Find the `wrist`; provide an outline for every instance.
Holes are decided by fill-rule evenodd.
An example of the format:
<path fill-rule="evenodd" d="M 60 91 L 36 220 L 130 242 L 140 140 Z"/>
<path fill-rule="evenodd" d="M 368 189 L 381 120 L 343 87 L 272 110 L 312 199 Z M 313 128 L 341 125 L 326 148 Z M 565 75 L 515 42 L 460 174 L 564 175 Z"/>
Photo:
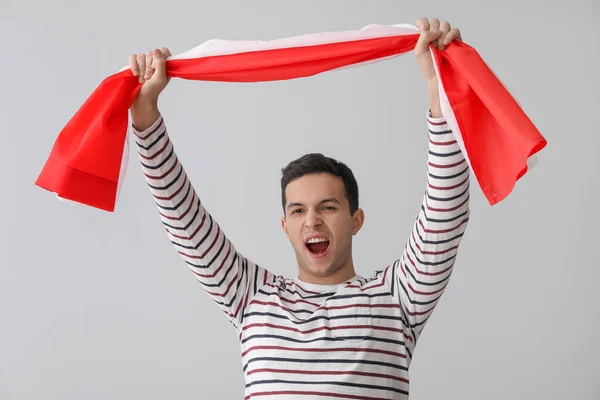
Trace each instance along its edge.
<path fill-rule="evenodd" d="M 428 84 L 429 104 L 431 115 L 434 118 L 438 118 L 442 117 L 442 113 L 440 101 L 439 90 L 438 82 L 436 77 L 436 79 L 432 79 L 428 80 Z"/>
<path fill-rule="evenodd" d="M 147 100 L 137 99 L 131 107 L 130 110 L 133 127 L 138 131 L 143 131 L 147 129 L 159 118 L 160 114 L 157 100 Z"/>

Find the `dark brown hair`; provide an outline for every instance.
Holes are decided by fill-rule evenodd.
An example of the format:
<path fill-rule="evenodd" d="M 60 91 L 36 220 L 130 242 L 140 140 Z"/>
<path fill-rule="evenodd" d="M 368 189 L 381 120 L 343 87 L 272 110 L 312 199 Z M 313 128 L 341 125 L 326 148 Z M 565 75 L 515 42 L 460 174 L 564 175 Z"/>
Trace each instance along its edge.
<path fill-rule="evenodd" d="M 290 162 L 287 166 L 282 169 L 281 186 L 282 205 L 285 213 L 286 198 L 285 189 L 290 182 L 305 175 L 310 174 L 328 173 L 333 175 L 342 179 L 345 189 L 345 194 L 350 206 L 350 212 L 352 216 L 359 206 L 359 196 L 358 185 L 351 169 L 344 163 L 329 157 L 327 157 L 320 153 L 310 153 L 304 155 L 297 159 Z"/>

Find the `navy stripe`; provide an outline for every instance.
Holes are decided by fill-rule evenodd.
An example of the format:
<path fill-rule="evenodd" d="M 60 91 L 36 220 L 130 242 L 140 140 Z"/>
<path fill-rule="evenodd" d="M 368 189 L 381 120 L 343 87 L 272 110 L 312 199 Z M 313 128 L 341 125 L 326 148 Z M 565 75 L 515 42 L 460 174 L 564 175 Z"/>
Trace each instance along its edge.
<path fill-rule="evenodd" d="M 412 269 L 404 262 L 402 263 L 405 269 L 411 277 L 414 283 L 415 283 L 421 286 L 438 286 L 448 281 L 451 275 L 452 267 L 449 271 L 444 278 L 438 281 L 434 282 L 426 282 L 418 280 L 414 274 L 413 273 Z"/>
<path fill-rule="evenodd" d="M 444 153 L 440 153 L 434 152 L 430 150 L 428 153 L 431 155 L 438 157 L 449 157 L 457 155 L 461 153 L 461 150 L 453 151 L 455 152 Z"/>
<path fill-rule="evenodd" d="M 430 191 L 427 191 L 427 195 L 429 199 L 437 201 L 452 201 L 460 198 L 467 194 L 469 190 L 469 186 L 467 186 L 467 187 L 464 191 L 457 195 L 450 197 L 444 198 L 431 196 L 429 192 Z"/>
<path fill-rule="evenodd" d="M 144 146 L 139 143 L 136 140 L 136 143 L 138 147 L 147 151 L 148 151 L 154 147 L 166 134 L 166 131 L 160 134 L 156 140 L 149 145 L 148 146 Z"/>
<path fill-rule="evenodd" d="M 186 192 L 186 193 L 180 201 L 175 205 L 171 207 L 161 205 L 158 201 L 157 199 L 156 204 L 160 209 L 164 210 L 173 211 L 178 209 L 186 200 L 188 196 L 191 192 L 192 191 L 192 187 L 188 180 L 184 183 L 184 187 L 187 182 L 188 188 Z M 171 200 L 159 200 L 162 201 L 173 201 Z"/>
<path fill-rule="evenodd" d="M 408 395 L 407 391 L 399 389 L 392 387 L 373 385 L 355 383 L 339 381 L 316 381 L 312 380 L 308 381 L 299 381 L 276 379 L 272 379 L 270 380 L 264 380 L 256 381 L 249 383 L 244 386 L 247 388 L 256 385 L 277 383 L 284 384 L 314 385 L 329 385 L 351 387 L 389 391 L 391 391 L 406 395 Z"/>
<path fill-rule="evenodd" d="M 294 324 L 299 325 L 316 321 L 321 320 L 326 320 L 328 321 L 341 319 L 364 318 L 368 318 L 390 320 L 395 320 L 401 322 L 403 322 L 401 317 L 392 315 L 354 314 L 335 316 L 327 317 L 329 316 L 320 316 L 298 321 L 289 319 L 288 316 L 281 315 L 269 312 L 260 312 L 250 312 L 244 315 L 247 316 L 268 316 L 280 319 L 286 320 Z"/>
<path fill-rule="evenodd" d="M 404 366 L 396 364 L 378 361 L 365 360 L 357 359 L 353 360 L 343 359 L 297 359 L 291 358 L 269 357 L 258 357 L 249 359 L 243 368 L 244 372 L 251 363 L 263 361 L 273 361 L 282 362 L 299 363 L 322 364 L 329 364 L 333 363 L 346 364 L 358 364 L 373 365 L 408 371 L 408 368 Z"/>
<path fill-rule="evenodd" d="M 188 224 L 182 227 L 179 227 L 171 225 L 163 221 L 164 226 L 174 230 L 182 230 L 184 231 L 188 229 L 196 220 L 200 212 L 201 208 L 201 203 L 199 199 L 198 198 L 197 203 L 196 210 L 193 215 Z"/>
<path fill-rule="evenodd" d="M 410 300 L 409 299 L 410 304 L 417 306 L 430 306 L 435 304 L 440 299 L 441 295 L 441 294 L 431 300 L 427 301 L 419 301 L 413 300 L 410 296 L 408 289 L 402 280 L 397 281 L 401 287 L 403 291 Z M 413 325 L 409 325 L 410 329 L 411 328 L 415 327 Z"/>
<path fill-rule="evenodd" d="M 149 187 L 157 191 L 164 191 L 170 188 L 174 183 L 178 181 L 180 177 L 185 174 L 184 173 L 183 167 L 180 163 L 180 167 L 179 172 L 175 178 L 169 183 L 165 186 L 155 186 L 148 184 Z"/>
<path fill-rule="evenodd" d="M 207 239 L 212 232 L 212 228 L 213 222 L 212 217 L 211 219 L 209 214 L 208 219 L 209 217 L 209 226 L 206 233 L 202 239 L 194 246 L 186 246 L 175 241 L 171 241 L 173 245 L 174 245 L 180 248 L 188 249 L 193 250 L 197 250 L 199 246 L 203 244 Z"/>
<path fill-rule="evenodd" d="M 161 162 L 156 165 L 152 166 L 146 164 L 142 162 L 140 162 L 143 167 L 147 169 L 155 170 L 160 168 L 170 160 L 174 155 L 174 147 L 171 146 L 171 150 L 166 158 L 164 158 Z"/>
<path fill-rule="evenodd" d="M 379 342 L 393 344 L 404 347 L 406 342 L 392 339 L 367 336 L 349 336 L 327 337 L 320 337 L 312 339 L 298 339 L 287 336 L 268 334 L 254 334 L 242 339 L 241 343 L 244 344 L 249 341 L 255 339 L 276 339 L 290 342 L 307 344 L 320 341 L 337 342 L 345 342 L 349 340 L 361 340 Z"/>
<path fill-rule="evenodd" d="M 132 123 L 131 126 L 135 133 L 137 139 L 142 140 L 147 140 L 153 135 L 160 129 L 164 126 L 164 120 L 162 116 L 160 116 L 159 119 L 159 123 L 150 133 L 146 134 L 143 134 L 146 132 L 138 132 L 135 127 Z"/>
<path fill-rule="evenodd" d="M 418 227 L 417 228 L 417 234 L 420 240 L 421 245 L 422 244 L 431 244 L 436 245 L 449 243 L 460 238 L 465 234 L 461 233 L 453 237 L 447 239 L 441 240 L 426 240 L 422 237 Z"/>
<path fill-rule="evenodd" d="M 454 216 L 454 217 L 446 219 L 437 219 L 431 218 L 427 215 L 427 211 L 424 205 L 421 206 L 422 213 L 423 211 L 425 221 L 435 223 L 445 223 L 452 222 L 461 218 L 467 215 L 468 211 L 465 211 L 460 214 Z"/>
<path fill-rule="evenodd" d="M 332 296 L 327 300 L 337 300 L 341 299 L 358 298 L 372 298 L 385 297 L 390 296 L 390 293 L 386 292 L 382 292 L 384 293 L 367 294 L 369 293 L 359 293 L 355 294 L 339 295 Z"/>
<path fill-rule="evenodd" d="M 429 177 L 436 179 L 453 179 L 459 177 L 464 174 L 469 170 L 469 167 L 465 167 L 462 171 L 456 174 L 447 176 L 443 176 L 435 175 L 431 173 L 427 174 L 429 175 Z"/>
<path fill-rule="evenodd" d="M 456 257 L 456 253 L 453 255 L 445 259 L 437 261 L 425 261 L 421 259 L 417 256 L 415 251 L 412 245 L 412 241 L 409 241 L 408 245 L 417 262 L 417 264 L 423 265 L 434 266 L 439 266 L 448 263 L 449 261 L 453 261 Z M 447 267 L 444 267 L 440 269 L 443 269 Z"/>
<path fill-rule="evenodd" d="M 452 131 L 451 130 L 437 131 L 437 132 L 430 129 L 429 128 L 429 133 L 433 135 L 444 135 L 452 133 Z"/>

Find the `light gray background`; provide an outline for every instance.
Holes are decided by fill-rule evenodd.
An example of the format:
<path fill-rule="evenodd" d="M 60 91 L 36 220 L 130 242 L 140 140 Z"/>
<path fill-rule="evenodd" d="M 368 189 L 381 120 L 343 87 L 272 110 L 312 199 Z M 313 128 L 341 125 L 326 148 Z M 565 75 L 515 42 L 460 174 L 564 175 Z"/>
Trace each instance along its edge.
<path fill-rule="evenodd" d="M 116 214 L 61 202 L 33 184 L 59 131 L 103 79 L 126 64 L 128 54 L 168 45 L 175 55 L 209 39 L 269 39 L 328 30 L 356 29 L 371 23 L 414 23 L 419 16 L 440 16 L 463 30 L 464 40 L 476 48 L 514 95 L 549 141 L 537 169 L 525 176 L 508 199 L 492 208 L 473 184 L 472 217 L 450 286 L 421 337 L 411 370 L 413 399 L 600 399 L 598 270 L 599 112 L 598 1 L 308 1 L 95 1 L 0 1 L 2 144 L 2 239 L 0 243 L 0 399 L 238 399 L 244 396 L 237 336 L 168 242 L 133 152 Z M 348 162 L 358 178 L 367 223 L 355 243 L 356 264 L 361 275 L 369 275 L 398 256 L 418 211 L 425 182 L 427 92 L 412 52 L 392 61 L 300 80 L 251 85 L 172 81 L 160 104 L 178 152 L 206 205 L 239 249 L 247 256 L 279 273 L 296 274 L 294 254 L 280 227 L 279 168 L 306 151 L 320 151 Z"/>

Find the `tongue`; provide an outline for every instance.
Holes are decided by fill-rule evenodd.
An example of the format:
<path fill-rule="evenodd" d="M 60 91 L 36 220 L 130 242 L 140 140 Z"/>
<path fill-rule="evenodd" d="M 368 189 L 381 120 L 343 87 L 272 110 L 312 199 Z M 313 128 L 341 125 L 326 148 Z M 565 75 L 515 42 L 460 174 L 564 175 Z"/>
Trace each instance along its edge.
<path fill-rule="evenodd" d="M 329 242 L 320 242 L 318 243 L 309 243 L 307 246 L 310 251 L 314 253 L 321 253 L 325 251 L 329 245 Z"/>

